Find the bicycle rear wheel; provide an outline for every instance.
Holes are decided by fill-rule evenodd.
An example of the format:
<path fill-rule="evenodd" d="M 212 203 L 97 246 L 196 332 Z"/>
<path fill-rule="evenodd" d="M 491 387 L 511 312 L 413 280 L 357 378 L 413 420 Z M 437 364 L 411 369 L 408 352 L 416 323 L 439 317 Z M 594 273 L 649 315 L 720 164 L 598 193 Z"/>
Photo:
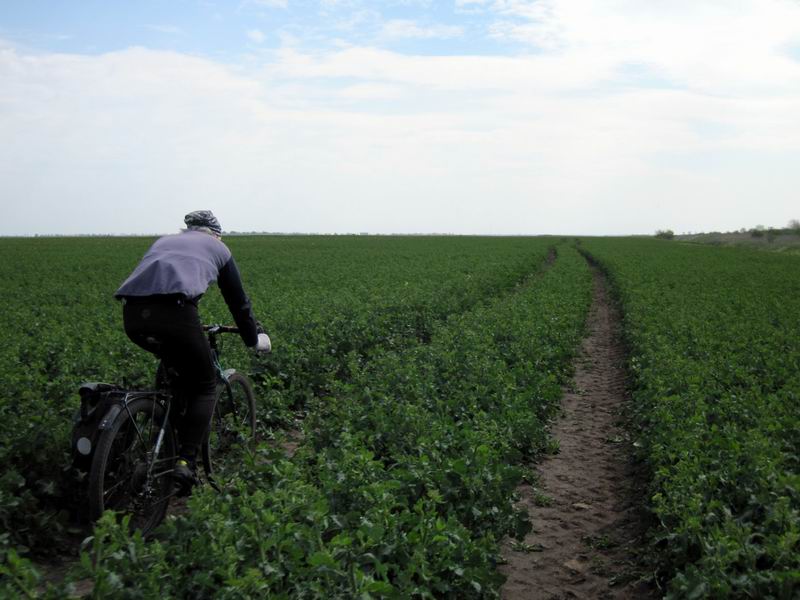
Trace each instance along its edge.
<path fill-rule="evenodd" d="M 210 479 L 213 473 L 222 471 L 229 460 L 235 460 L 239 451 L 255 448 L 256 439 L 256 415 L 255 396 L 252 385 L 247 377 L 239 373 L 232 373 L 226 382 L 219 386 L 217 399 L 213 416 L 203 449 L 203 460 L 205 473 Z"/>
<path fill-rule="evenodd" d="M 172 491 L 172 473 L 176 456 L 176 445 L 171 424 L 167 422 L 158 456 L 154 455 L 156 443 L 165 415 L 164 407 L 153 398 L 138 398 L 128 403 L 127 407 L 120 412 L 111 426 L 101 434 L 92 464 L 89 479 L 89 508 L 93 519 L 99 518 L 104 510 L 111 509 L 131 516 L 130 525 L 132 529 L 140 529 L 144 535 L 150 533 L 164 518 Z"/>

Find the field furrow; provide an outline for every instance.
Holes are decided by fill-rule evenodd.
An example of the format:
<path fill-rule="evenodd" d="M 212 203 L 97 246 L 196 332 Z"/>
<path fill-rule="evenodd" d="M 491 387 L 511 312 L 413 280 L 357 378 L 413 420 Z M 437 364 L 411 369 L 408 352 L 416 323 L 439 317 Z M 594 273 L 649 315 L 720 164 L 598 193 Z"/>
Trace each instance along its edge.
<path fill-rule="evenodd" d="M 620 239 L 587 239 L 583 247 L 608 272 L 623 308 L 625 337 L 631 351 L 629 366 L 632 377 L 636 444 L 649 473 L 648 505 L 654 518 L 651 534 L 654 556 L 672 597 L 704 597 L 791 598 L 800 591 L 800 478 L 798 436 L 800 400 L 800 264 L 796 257 L 732 248 L 701 247 L 648 240 Z"/>
<path fill-rule="evenodd" d="M 611 297 L 605 276 L 594 268 L 593 304 L 587 320 L 587 334 L 577 358 L 574 376 L 564 388 L 561 414 L 551 425 L 553 452 L 544 455 L 536 465 L 537 480 L 520 486 L 520 506 L 531 515 L 533 529 L 522 542 L 511 541 L 503 548 L 507 563 L 501 570 L 508 578 L 501 595 L 506 600 L 567 597 L 582 598 L 649 598 L 655 596 L 641 580 L 638 556 L 642 526 L 639 510 L 643 500 L 637 486 L 630 442 L 622 423 L 629 408 L 626 385 L 625 352 L 622 344 L 620 314 Z"/>

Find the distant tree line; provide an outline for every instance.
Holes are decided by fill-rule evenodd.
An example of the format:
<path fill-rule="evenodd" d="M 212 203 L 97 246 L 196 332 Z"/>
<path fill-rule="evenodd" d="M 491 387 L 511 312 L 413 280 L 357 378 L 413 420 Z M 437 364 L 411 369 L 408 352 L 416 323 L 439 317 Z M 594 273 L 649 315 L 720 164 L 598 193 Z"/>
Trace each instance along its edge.
<path fill-rule="evenodd" d="M 751 229 L 742 228 L 737 231 L 725 232 L 731 234 L 739 233 L 744 234 L 749 233 L 752 238 L 765 238 L 768 243 L 772 243 L 779 235 L 795 235 L 800 237 L 800 219 L 791 219 L 785 228 L 767 227 L 763 225 L 757 225 Z M 675 237 L 673 230 L 665 229 L 663 230 L 657 230 L 655 234 L 655 238 L 671 240 Z M 721 234 L 721 232 L 713 231 L 707 234 Z"/>
<path fill-rule="evenodd" d="M 780 235 L 795 235 L 800 236 L 800 220 L 796 219 L 792 219 L 785 228 L 766 227 L 763 225 L 759 225 L 749 230 L 751 237 L 756 238 L 766 238 L 767 242 L 771 243 Z"/>

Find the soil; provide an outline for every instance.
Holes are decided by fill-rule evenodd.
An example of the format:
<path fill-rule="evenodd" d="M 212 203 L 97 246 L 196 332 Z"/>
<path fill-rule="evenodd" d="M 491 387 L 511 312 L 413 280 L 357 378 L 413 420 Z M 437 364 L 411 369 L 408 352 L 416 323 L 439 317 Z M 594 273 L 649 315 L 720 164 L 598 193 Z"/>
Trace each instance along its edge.
<path fill-rule="evenodd" d="M 286 431 L 286 439 L 280 444 L 281 448 L 285 451 L 287 458 L 292 458 L 300 445 L 302 444 L 304 437 L 303 431 L 297 426 Z"/>
<path fill-rule="evenodd" d="M 519 507 L 528 511 L 534 528 L 523 542 L 508 541 L 503 548 L 504 565 L 499 569 L 508 577 L 500 596 L 506 600 L 533 599 L 551 600 L 573 598 L 622 599 L 658 597 L 653 588 L 643 580 L 637 561 L 641 548 L 642 522 L 639 512 L 642 501 L 629 441 L 621 420 L 628 398 L 626 392 L 625 353 L 621 340 L 620 314 L 610 297 L 605 276 L 595 268 L 592 306 L 587 321 L 588 334 L 584 341 L 576 365 L 574 379 L 564 392 L 561 418 L 551 427 L 551 434 L 559 443 L 559 453 L 545 456 L 536 467 L 538 482 L 534 485 L 524 485 L 519 488 Z"/>

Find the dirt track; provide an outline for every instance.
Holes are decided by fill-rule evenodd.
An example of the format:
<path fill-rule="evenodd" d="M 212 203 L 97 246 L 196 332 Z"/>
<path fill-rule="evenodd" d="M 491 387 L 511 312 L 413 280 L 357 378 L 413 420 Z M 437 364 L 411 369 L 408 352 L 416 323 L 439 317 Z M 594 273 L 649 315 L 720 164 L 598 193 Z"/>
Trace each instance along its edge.
<path fill-rule="evenodd" d="M 626 400 L 624 352 L 620 339 L 620 317 L 609 296 L 605 277 L 595 269 L 593 302 L 587 324 L 588 333 L 577 361 L 574 380 L 562 399 L 563 416 L 553 426 L 551 432 L 561 448 L 558 454 L 544 457 L 537 467 L 539 481 L 535 486 L 525 485 L 520 488 L 520 506 L 529 511 L 534 529 L 522 544 L 506 543 L 503 554 L 508 563 L 500 569 L 509 578 L 501 591 L 502 598 L 509 600 L 588 598 L 610 599 L 653 598 L 658 596 L 647 586 L 637 582 L 639 574 L 635 561 L 640 531 L 640 520 L 637 511 L 638 497 L 628 441 L 618 422 Z"/>

